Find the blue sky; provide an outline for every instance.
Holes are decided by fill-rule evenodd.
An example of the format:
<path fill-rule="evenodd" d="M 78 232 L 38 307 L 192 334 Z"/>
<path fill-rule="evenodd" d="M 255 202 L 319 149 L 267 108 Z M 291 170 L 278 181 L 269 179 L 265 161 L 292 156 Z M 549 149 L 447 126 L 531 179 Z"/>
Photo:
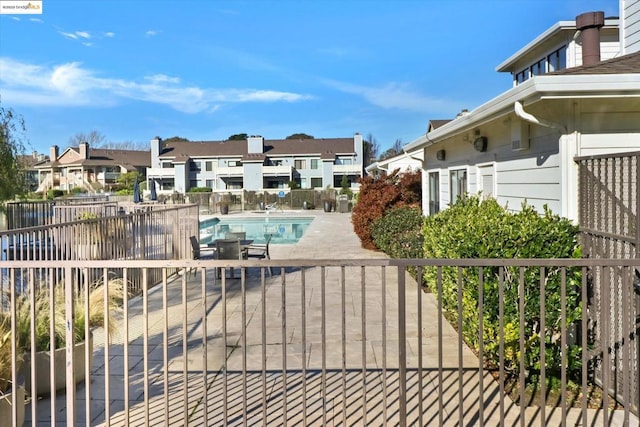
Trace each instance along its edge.
<path fill-rule="evenodd" d="M 398 139 L 406 144 L 425 132 L 428 120 L 452 118 L 463 108 L 473 109 L 511 87 L 510 75 L 494 71 L 496 66 L 553 24 L 588 11 L 603 10 L 606 16 L 618 16 L 618 0 L 393 0 L 239 1 L 99 0 L 93 1 L 43 0 L 43 15 L 0 15 L 0 96 L 2 107 L 12 108 L 25 118 L 30 148 L 47 153 L 51 144 L 66 148 L 74 134 L 96 130 L 106 136 L 107 141 L 145 144 L 156 135 L 166 138 L 177 135 L 193 140 L 222 140 L 235 133 L 259 134 L 270 140 L 301 132 L 320 137 L 348 137 L 357 132 L 374 136 L 383 151 Z"/>

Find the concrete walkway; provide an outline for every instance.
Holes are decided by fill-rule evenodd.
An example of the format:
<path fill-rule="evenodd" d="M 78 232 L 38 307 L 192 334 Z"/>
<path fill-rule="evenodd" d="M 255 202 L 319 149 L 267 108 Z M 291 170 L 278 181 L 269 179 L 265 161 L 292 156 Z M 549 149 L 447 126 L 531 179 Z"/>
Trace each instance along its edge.
<path fill-rule="evenodd" d="M 220 281 L 215 281 L 212 271 L 206 271 L 204 299 L 201 272 L 168 283 L 166 308 L 161 285 L 150 290 L 146 357 L 144 361 L 144 320 L 140 297 L 130 303 L 128 315 L 128 378 L 124 378 L 125 362 L 122 335 L 109 347 L 108 371 L 100 336 L 97 341 L 91 385 L 91 424 L 103 425 L 106 413 L 111 414 L 111 425 L 141 425 L 146 413 L 152 425 L 163 425 L 166 416 L 174 425 L 183 425 L 185 412 L 191 425 L 263 425 L 300 425 L 304 419 L 308 425 L 397 425 L 400 402 L 398 320 L 398 279 L 396 269 L 376 267 L 286 269 L 284 276 L 277 272 L 262 283 L 256 268 L 250 270 L 243 292 L 240 279 L 226 279 L 224 294 Z M 481 378 L 478 359 L 459 339 L 453 328 L 443 320 L 441 340 L 438 336 L 437 302 L 433 295 L 419 291 L 415 282 L 407 275 L 406 298 L 406 388 L 408 425 L 477 425 L 482 417 L 486 425 L 499 425 L 501 400 L 498 385 L 486 371 Z M 352 227 L 349 214 L 314 212 L 315 218 L 300 241 L 294 245 L 271 245 L 272 259 L 382 259 L 386 255 L 362 249 Z M 519 425 L 520 409 L 508 398 L 503 399 L 506 425 Z M 38 401 L 38 421 L 49 426 L 49 401 Z M 527 408 L 523 413 L 528 425 L 540 425 L 538 408 Z M 79 424 L 84 424 L 84 386 L 77 391 Z M 58 398 L 56 422 L 64 422 L 64 395 Z M 560 408 L 549 408 L 546 414 L 557 422 Z M 569 411 L 570 425 L 577 425 L 576 413 Z M 480 404 L 479 384 L 483 383 L 483 408 Z"/>

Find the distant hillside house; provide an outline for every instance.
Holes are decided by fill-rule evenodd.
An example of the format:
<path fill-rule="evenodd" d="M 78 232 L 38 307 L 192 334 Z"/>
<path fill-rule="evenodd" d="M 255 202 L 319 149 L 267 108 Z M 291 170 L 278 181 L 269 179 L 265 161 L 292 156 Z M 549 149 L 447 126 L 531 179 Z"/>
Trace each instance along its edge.
<path fill-rule="evenodd" d="M 407 153 L 423 152 L 423 213 L 429 216 L 448 206 L 465 193 L 477 193 L 495 198 L 502 205 L 518 211 L 524 201 L 541 211 L 545 204 L 555 213 L 573 220 L 578 220 L 578 165 L 574 162 L 575 157 L 640 151 L 640 30 L 640 1 L 621 1 L 621 18 L 605 18 L 603 12 L 588 12 L 571 21 L 558 22 L 498 66 L 496 71 L 512 73 L 512 87 L 485 103 L 426 133 L 403 147 Z"/>
<path fill-rule="evenodd" d="M 53 145 L 50 149 L 50 155 L 48 160 L 35 166 L 38 171 L 38 179 L 39 185 L 37 191 L 44 192 L 50 189 L 59 189 L 63 191 L 69 191 L 76 187 L 80 187 L 88 191 L 94 191 L 102 189 L 109 189 L 110 185 L 114 184 L 119 176 L 124 173 L 138 171 L 143 176 L 150 163 L 150 151 L 90 148 L 88 142 L 83 142 L 77 147 L 69 147 L 60 156 L 58 146 Z"/>
<path fill-rule="evenodd" d="M 357 187 L 357 181 L 363 174 L 363 137 L 357 133 L 351 138 L 305 139 L 288 139 L 266 140 L 261 136 L 251 136 L 243 140 L 211 141 L 178 141 L 164 142 L 159 136 L 151 140 L 151 166 L 147 171 L 147 179 L 155 182 L 156 187 L 159 191 L 185 193 L 194 187 L 208 187 L 214 191 L 223 190 L 243 190 L 257 191 L 268 189 L 288 188 L 291 181 L 295 182 L 302 188 L 314 188 L 339 187 L 343 176 L 347 176 L 350 187 Z"/>

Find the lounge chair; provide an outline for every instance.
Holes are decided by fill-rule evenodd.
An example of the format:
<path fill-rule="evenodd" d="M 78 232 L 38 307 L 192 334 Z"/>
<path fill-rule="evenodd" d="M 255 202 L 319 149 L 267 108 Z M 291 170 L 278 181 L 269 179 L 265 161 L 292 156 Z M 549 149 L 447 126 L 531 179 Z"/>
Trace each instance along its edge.
<path fill-rule="evenodd" d="M 247 258 L 267 259 L 271 260 L 270 259 L 269 248 L 270 242 L 272 238 L 272 234 L 266 234 L 266 244 L 255 244 L 249 245 L 247 252 Z M 268 270 L 270 277 L 272 274 L 271 269 L 269 266 Z"/>

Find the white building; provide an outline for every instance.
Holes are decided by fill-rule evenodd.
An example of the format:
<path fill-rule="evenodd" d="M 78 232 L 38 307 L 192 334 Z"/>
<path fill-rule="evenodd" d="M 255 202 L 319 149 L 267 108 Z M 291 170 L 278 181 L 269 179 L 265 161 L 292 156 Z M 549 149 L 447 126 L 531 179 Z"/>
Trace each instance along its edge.
<path fill-rule="evenodd" d="M 621 0 L 621 18 L 605 18 L 601 12 L 581 14 L 576 20 L 557 23 L 497 67 L 497 71 L 513 74 L 513 87 L 484 104 L 440 127 L 429 131 L 403 147 L 408 154 L 421 149 L 423 156 L 423 213 L 428 216 L 447 206 L 463 193 L 479 193 L 496 198 L 500 204 L 517 211 L 524 201 L 540 210 L 546 204 L 554 213 L 577 220 L 577 168 L 573 157 L 597 154 L 640 150 L 640 0 Z"/>

